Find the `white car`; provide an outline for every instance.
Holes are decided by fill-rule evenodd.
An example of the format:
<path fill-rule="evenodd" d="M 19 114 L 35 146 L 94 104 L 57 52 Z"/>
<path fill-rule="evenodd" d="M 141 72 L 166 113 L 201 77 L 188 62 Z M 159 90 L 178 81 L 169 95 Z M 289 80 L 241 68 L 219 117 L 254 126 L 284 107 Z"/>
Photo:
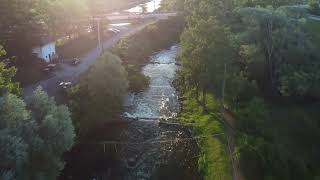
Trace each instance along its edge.
<path fill-rule="evenodd" d="M 109 28 L 108 31 L 110 31 L 116 34 L 120 33 L 120 30 L 118 29 L 113 28 Z"/>
<path fill-rule="evenodd" d="M 72 82 L 66 82 L 62 81 L 64 82 L 60 82 L 59 86 L 63 88 L 63 89 L 67 89 L 71 87 L 72 86 Z"/>

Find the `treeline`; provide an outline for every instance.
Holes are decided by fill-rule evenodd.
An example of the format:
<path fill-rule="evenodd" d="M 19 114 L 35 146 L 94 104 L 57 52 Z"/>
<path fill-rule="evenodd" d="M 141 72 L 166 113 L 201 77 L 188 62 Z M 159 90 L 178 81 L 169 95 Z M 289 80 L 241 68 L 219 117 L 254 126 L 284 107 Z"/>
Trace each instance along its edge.
<path fill-rule="evenodd" d="M 64 162 L 61 157 L 65 152 L 70 150 L 75 141 L 76 135 L 76 129 L 71 119 L 72 115 L 68 107 L 64 105 L 58 105 L 53 98 L 49 97 L 40 87 L 29 97 L 22 97 L 22 90 L 17 82 L 13 80 L 17 71 L 13 65 L 18 65 L 30 61 L 31 50 L 34 45 L 38 45 L 43 37 L 50 36 L 57 37 L 73 35 L 83 30 L 89 24 L 88 19 L 95 14 L 90 14 L 90 9 L 95 12 L 89 5 L 92 1 L 80 0 L 59 0 L 55 1 L 47 0 L 30 0 L 26 1 L 16 0 L 2 0 L 0 4 L 0 48 L 0 150 L 0 180 L 44 180 L 42 179 L 54 180 L 58 177 L 61 171 L 64 167 Z M 96 95 L 96 92 L 91 92 L 92 97 Z M 103 76 L 92 73 L 92 76 Z M 119 86 L 126 88 L 125 84 Z M 116 91 L 123 94 L 123 91 Z M 96 84 L 90 87 L 95 87 Z"/>
<path fill-rule="evenodd" d="M 137 1 L 129 0 L 112 1 L 96 0 L 30 0 L 26 1 L 16 0 L 2 0 L 0 4 L 0 42 L 4 47 L 10 57 L 14 56 L 18 57 L 18 60 L 25 61 L 30 60 L 31 50 L 35 45 L 39 45 L 43 40 L 47 40 L 49 36 L 54 39 L 71 36 L 77 36 L 82 32 L 87 30 L 88 27 L 96 28 L 96 23 L 92 18 L 95 16 L 103 14 L 115 9 L 120 9 L 124 7 L 128 4 Z"/>
<path fill-rule="evenodd" d="M 320 144 L 312 140 L 319 137 L 319 124 L 317 108 L 319 108 L 319 89 L 320 75 L 318 71 L 320 63 L 317 39 L 313 38 L 316 30 L 309 26 L 309 9 L 302 6 L 295 6 L 304 2 L 296 1 L 264 1 L 254 0 L 250 1 L 230 0 L 203 0 L 197 1 L 187 0 L 183 1 L 178 0 L 174 1 L 164 1 L 166 8 L 182 10 L 187 20 L 187 25 L 181 37 L 181 53 L 179 58 L 182 66 L 178 79 L 179 87 L 187 99 L 184 103 L 185 108 L 180 119 L 189 123 L 194 123 L 198 133 L 205 134 L 219 132 L 220 126 L 211 124 L 221 119 L 219 103 L 230 110 L 235 121 L 236 146 L 235 151 L 231 152 L 232 158 L 240 159 L 242 172 L 247 179 L 316 179 L 320 172 L 317 163 L 320 157 L 317 152 Z M 201 142 L 202 152 L 200 159 L 200 167 L 203 171 L 206 179 L 230 178 L 225 174 L 228 173 L 227 162 L 223 160 L 216 162 L 210 158 L 216 158 L 213 153 L 224 146 L 227 152 L 227 142 L 221 138 L 219 142 L 207 140 Z"/>
<path fill-rule="evenodd" d="M 23 99 L 21 96 L 21 90 L 18 83 L 14 83 L 12 79 L 16 72 L 15 68 L 7 68 L 4 63 L 0 62 L 0 151 L 1 155 L 0 160 L 0 179 L 7 180 L 17 179 L 29 180 L 56 179 L 64 165 L 63 161 L 60 159 L 63 153 L 71 148 L 74 142 L 75 134 L 71 119 L 71 114 L 66 106 L 58 106 L 53 99 L 48 97 L 48 95 L 39 88 L 34 92 L 32 96 Z M 0 56 L 6 53 L 2 48 Z"/>

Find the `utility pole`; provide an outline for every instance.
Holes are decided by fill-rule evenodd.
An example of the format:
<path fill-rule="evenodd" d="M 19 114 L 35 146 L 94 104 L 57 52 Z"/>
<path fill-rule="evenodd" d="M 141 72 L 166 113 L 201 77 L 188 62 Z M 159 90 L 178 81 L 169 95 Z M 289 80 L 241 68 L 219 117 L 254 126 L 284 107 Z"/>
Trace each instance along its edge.
<path fill-rule="evenodd" d="M 100 24 L 101 18 L 96 18 L 97 23 L 97 27 L 98 39 L 98 45 L 100 49 L 100 53 L 103 53 L 104 52 L 104 48 L 102 42 L 101 41 L 101 37 Z"/>
<path fill-rule="evenodd" d="M 153 13 L 155 13 L 156 7 L 156 0 L 154 0 L 154 8 Z"/>

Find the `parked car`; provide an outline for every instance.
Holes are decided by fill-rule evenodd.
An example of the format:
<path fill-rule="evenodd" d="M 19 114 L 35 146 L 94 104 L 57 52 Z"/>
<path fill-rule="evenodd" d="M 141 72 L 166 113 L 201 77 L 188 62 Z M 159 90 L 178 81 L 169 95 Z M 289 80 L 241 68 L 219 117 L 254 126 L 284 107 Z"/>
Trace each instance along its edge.
<path fill-rule="evenodd" d="M 60 82 L 59 86 L 63 88 L 63 89 L 67 89 L 71 87 L 72 86 L 72 82 L 63 81 L 61 82 Z"/>
<path fill-rule="evenodd" d="M 81 60 L 80 62 L 80 59 L 76 58 L 73 58 L 70 63 L 70 65 L 76 65 L 80 64 Z"/>
<path fill-rule="evenodd" d="M 55 71 L 57 67 L 57 64 L 48 64 L 43 70 L 44 72 L 49 73 Z"/>

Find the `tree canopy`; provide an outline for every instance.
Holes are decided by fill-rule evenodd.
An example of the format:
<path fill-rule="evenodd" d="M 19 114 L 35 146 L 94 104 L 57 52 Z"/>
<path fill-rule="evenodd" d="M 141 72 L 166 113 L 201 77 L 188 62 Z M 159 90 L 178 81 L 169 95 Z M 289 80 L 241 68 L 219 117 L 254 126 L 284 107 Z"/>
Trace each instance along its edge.
<path fill-rule="evenodd" d="M 0 142 L 1 146 L 0 179 L 24 179 L 28 180 L 41 179 L 56 179 L 64 165 L 60 158 L 65 151 L 69 150 L 72 146 L 74 141 L 75 135 L 70 113 L 66 106 L 57 106 L 53 99 L 49 98 L 39 87 L 32 96 L 28 97 L 26 102 L 15 95 L 7 94 L 0 99 Z"/>
<path fill-rule="evenodd" d="M 181 38 L 181 52 L 179 58 L 182 64 L 179 74 L 178 81 L 186 96 L 193 94 L 195 99 L 205 104 L 206 96 L 225 97 L 221 103 L 231 111 L 235 121 L 235 135 L 237 139 L 237 147 L 234 154 L 245 166 L 241 168 L 248 179 L 314 179 L 319 176 L 319 170 L 313 158 L 319 158 L 313 151 L 318 145 L 310 145 L 307 137 L 312 136 L 318 137 L 319 127 L 315 107 L 319 107 L 319 75 L 318 71 L 320 63 L 317 40 L 313 37 L 314 30 L 307 26 L 309 22 L 307 9 L 297 5 L 300 1 L 240 1 L 202 0 L 198 1 L 187 0 L 181 5 L 179 0 L 177 0 L 169 4 L 183 10 L 187 20 L 187 25 Z M 301 141 L 297 141 L 295 132 L 300 132 Z M 206 112 L 209 116 L 218 112 L 212 111 Z M 200 96 L 198 91 L 206 92 Z M 307 152 L 310 155 L 301 155 Z M 302 130 L 299 125 L 306 128 Z M 316 126 L 311 127 L 314 122 Z"/>
<path fill-rule="evenodd" d="M 8 61 L 8 59 L 4 57 L 6 54 L 6 52 L 0 44 L 0 58 L 3 62 L 0 62 L 0 97 L 1 97 L 7 93 L 11 93 L 19 95 L 20 93 L 19 83 L 13 82 L 13 77 L 15 76 L 16 72 L 16 68 L 12 67 L 7 67 L 7 64 L 6 66 L 5 61 Z"/>
<path fill-rule="evenodd" d="M 72 98 L 71 106 L 74 115 L 75 123 L 78 129 L 79 135 L 84 135 L 90 130 L 102 124 L 115 117 L 114 116 L 118 114 L 116 113 L 121 111 L 124 99 L 126 95 L 128 87 L 127 73 L 124 67 L 122 66 L 120 58 L 108 52 L 106 52 L 101 56 L 82 79 L 79 85 L 70 90 L 70 95 Z"/>

